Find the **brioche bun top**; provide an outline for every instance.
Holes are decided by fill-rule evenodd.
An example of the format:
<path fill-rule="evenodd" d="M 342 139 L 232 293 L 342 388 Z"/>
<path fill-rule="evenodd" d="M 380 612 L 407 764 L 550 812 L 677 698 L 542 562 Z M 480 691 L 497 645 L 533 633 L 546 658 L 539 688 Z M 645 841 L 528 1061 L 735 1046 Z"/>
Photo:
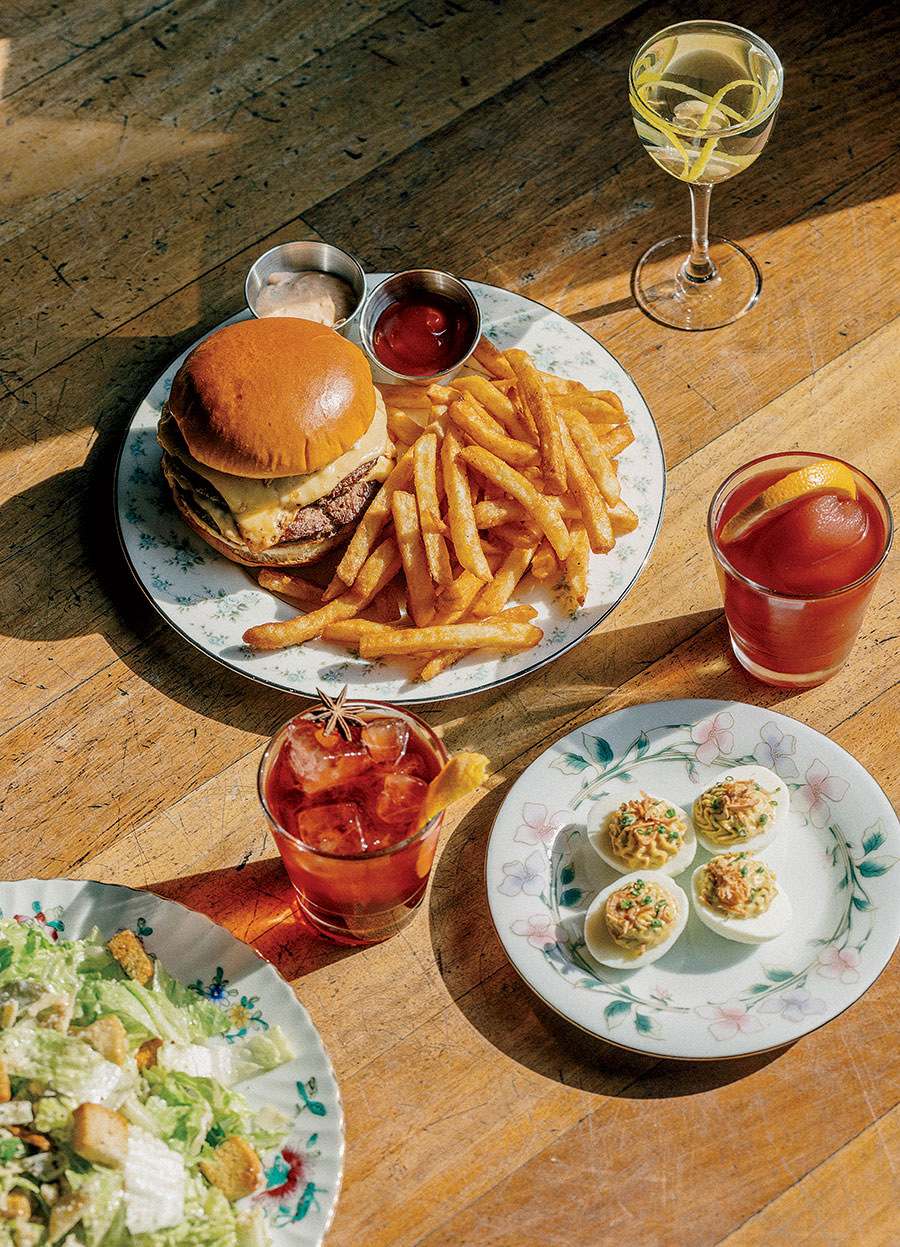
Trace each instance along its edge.
<path fill-rule="evenodd" d="M 361 350 L 328 326 L 296 318 L 278 317 L 238 321 L 214 332 L 191 351 L 176 374 L 167 404 L 192 455 L 202 464 L 232 475 L 265 479 L 314 473 L 348 450 L 369 428 L 375 411 L 376 396 L 370 369 Z"/>

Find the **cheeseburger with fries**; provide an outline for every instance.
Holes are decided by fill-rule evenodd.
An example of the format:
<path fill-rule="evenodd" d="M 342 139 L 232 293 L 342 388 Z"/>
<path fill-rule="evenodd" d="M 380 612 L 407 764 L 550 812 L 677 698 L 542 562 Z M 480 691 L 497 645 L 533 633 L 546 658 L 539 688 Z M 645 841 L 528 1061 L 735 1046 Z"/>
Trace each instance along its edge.
<path fill-rule="evenodd" d="M 394 451 L 387 429 L 385 406 L 374 385 L 367 362 L 359 348 L 327 326 L 295 318 L 240 320 L 213 333 L 192 350 L 177 372 L 159 422 L 158 439 L 163 449 L 162 468 L 179 512 L 194 531 L 230 560 L 251 567 L 288 567 L 311 563 L 349 537 L 391 467 Z"/>

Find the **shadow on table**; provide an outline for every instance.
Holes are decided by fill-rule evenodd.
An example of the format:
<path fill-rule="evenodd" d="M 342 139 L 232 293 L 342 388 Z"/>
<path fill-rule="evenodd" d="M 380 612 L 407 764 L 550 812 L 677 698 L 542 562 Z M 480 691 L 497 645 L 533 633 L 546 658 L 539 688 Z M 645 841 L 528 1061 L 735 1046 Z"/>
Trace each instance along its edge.
<path fill-rule="evenodd" d="M 557 1013 L 527 986 L 508 960 L 494 928 L 483 880 L 485 849 L 489 830 L 506 790 L 505 786 L 489 794 L 457 828 L 444 848 L 432 881 L 430 914 L 432 943 L 436 962 L 448 992 L 459 1009 L 488 1042 L 521 1065 L 551 1080 L 590 1092 L 640 1099 L 655 1099 L 696 1094 L 737 1081 L 762 1068 L 785 1051 L 787 1046 L 751 1056 L 724 1060 L 675 1060 L 634 1052 L 585 1032 Z"/>
<path fill-rule="evenodd" d="M 321 937 L 303 917 L 279 857 L 275 856 L 234 867 L 161 881 L 147 886 L 148 891 L 205 915 L 251 946 L 289 982 L 354 954 L 359 949 L 333 943 Z"/>

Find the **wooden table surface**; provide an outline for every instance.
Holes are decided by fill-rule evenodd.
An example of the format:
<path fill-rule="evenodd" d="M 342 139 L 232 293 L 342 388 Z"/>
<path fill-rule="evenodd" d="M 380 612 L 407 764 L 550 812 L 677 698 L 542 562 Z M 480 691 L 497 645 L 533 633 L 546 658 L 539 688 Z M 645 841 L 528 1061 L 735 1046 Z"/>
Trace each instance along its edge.
<path fill-rule="evenodd" d="M 654 167 L 639 146 L 627 109 L 626 74 L 631 51 L 656 28 L 698 14 L 690 4 L 615 0 L 325 0 L 319 4 L 266 0 L 122 0 L 116 6 L 66 0 L 10 9 L 0 29 L 3 104 L 2 283 L 2 878 L 73 876 L 145 888 L 204 912 L 256 946 L 296 988 L 333 1060 L 346 1111 L 346 1176 L 328 1247 L 483 1247 L 548 1244 L 894 1244 L 900 1240 L 900 1045 L 897 1041 L 897 957 L 852 1008 L 787 1048 L 734 1061 L 678 1062 L 632 1053 L 581 1032 L 545 1007 L 511 968 L 490 920 L 482 871 L 491 824 L 510 785 L 555 738 L 601 714 L 657 699 L 711 697 L 775 708 L 833 739 L 866 766 L 895 805 L 900 801 L 897 558 L 888 561 L 849 665 L 822 688 L 790 695 L 750 682 L 731 659 L 703 524 L 711 489 L 737 463 L 773 449 L 804 447 L 844 456 L 872 474 L 895 505 L 900 478 L 900 234 L 898 176 L 900 7 L 883 0 L 723 4 L 714 14 L 757 30 L 785 61 L 784 101 L 769 147 L 750 171 L 712 194 L 712 227 L 749 247 L 765 277 L 759 306 L 735 326 L 699 335 L 664 329 L 639 313 L 630 296 L 630 270 L 643 248 L 688 221 L 686 188 Z M 581 324 L 619 360 L 645 395 L 661 434 L 668 467 L 666 515 L 651 561 L 628 598 L 595 632 L 555 662 L 505 687 L 422 707 L 450 750 L 481 749 L 491 758 L 490 782 L 448 818 L 426 911 L 401 935 L 378 947 L 347 951 L 319 940 L 288 916 L 289 890 L 256 805 L 255 775 L 265 738 L 304 702 L 223 668 L 185 642 L 149 606 L 118 549 L 111 487 L 121 437 L 138 402 L 171 358 L 242 305 L 246 267 L 270 244 L 318 236 L 351 249 L 372 272 L 427 264 L 521 292 Z"/>

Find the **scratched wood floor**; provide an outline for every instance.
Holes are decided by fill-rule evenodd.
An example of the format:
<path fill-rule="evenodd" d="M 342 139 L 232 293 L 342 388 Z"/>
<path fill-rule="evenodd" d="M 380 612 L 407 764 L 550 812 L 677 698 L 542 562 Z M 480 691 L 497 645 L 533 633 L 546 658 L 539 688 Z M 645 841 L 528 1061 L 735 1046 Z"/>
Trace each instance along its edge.
<path fill-rule="evenodd" d="M 900 482 L 899 5 L 750 1 L 715 11 L 766 36 L 785 60 L 785 97 L 769 148 L 749 173 L 712 194 L 712 228 L 751 246 L 766 281 L 759 308 L 738 324 L 705 336 L 663 330 L 631 303 L 629 272 L 646 244 L 688 224 L 686 192 L 642 153 L 628 115 L 625 82 L 630 52 L 655 28 L 699 13 L 688 3 L 562 0 L 328 0 L 324 3 L 254 0 L 23 3 L 0 14 L 0 171 L 0 517 L 2 878 L 68 875 L 144 886 L 203 910 L 255 944 L 295 986 L 334 1060 L 347 1114 L 347 1171 L 329 1247 L 495 1247 L 567 1244 L 892 1247 L 900 1240 L 900 1074 L 896 959 L 857 1006 L 786 1051 L 732 1063 L 680 1064 L 631 1055 L 579 1033 L 544 1008 L 512 971 L 492 930 L 483 884 L 484 846 L 508 786 L 554 737 L 602 712 L 661 698 L 710 696 L 776 707 L 827 734 L 862 761 L 898 806 L 898 570 L 888 562 L 850 667 L 823 688 L 792 697 L 749 684 L 730 661 L 714 577 L 703 544 L 705 505 L 725 471 L 751 455 L 797 444 L 843 455 L 872 473 L 896 505 Z M 426 264 L 517 290 L 569 316 L 603 343 L 635 378 L 659 425 L 669 468 L 665 524 L 647 571 L 615 615 L 574 651 L 516 684 L 424 709 L 451 749 L 480 748 L 492 758 L 492 781 L 448 821 L 426 915 L 388 945 L 349 954 L 303 937 L 285 916 L 288 890 L 256 809 L 254 774 L 263 742 L 297 701 L 218 667 L 161 623 L 131 579 L 116 540 L 111 485 L 121 437 L 138 401 L 177 352 L 242 306 L 243 277 L 251 260 L 273 243 L 315 235 L 348 247 L 372 271 Z"/>

